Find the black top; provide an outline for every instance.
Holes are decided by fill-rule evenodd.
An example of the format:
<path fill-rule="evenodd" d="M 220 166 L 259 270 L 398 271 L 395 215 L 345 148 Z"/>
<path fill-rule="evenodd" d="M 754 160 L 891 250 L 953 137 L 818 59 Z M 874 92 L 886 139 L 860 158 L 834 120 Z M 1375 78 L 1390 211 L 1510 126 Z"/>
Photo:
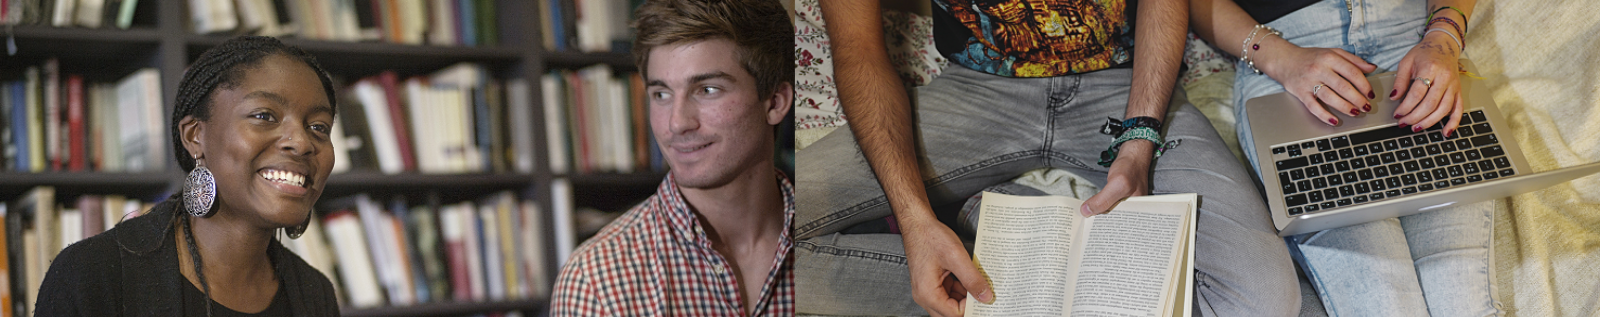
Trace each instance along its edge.
<path fill-rule="evenodd" d="M 1260 24 L 1265 24 L 1271 22 L 1288 14 L 1322 0 L 1233 0 Z"/>
<path fill-rule="evenodd" d="M 76 243 L 66 248 L 56 257 L 44 279 L 39 293 L 35 316 L 184 316 L 183 286 L 190 283 L 180 274 L 174 234 L 174 217 L 180 206 L 174 198 L 153 207 L 147 214 L 128 220 L 105 232 Z M 274 242 L 268 245 L 268 251 L 281 282 L 280 288 L 294 316 L 339 316 L 339 311 L 332 285 L 328 279 L 296 255 Z"/>
<path fill-rule="evenodd" d="M 218 317 L 293 316 L 284 287 L 280 287 L 268 307 L 261 312 L 253 313 L 242 313 L 226 307 L 214 301 L 209 300 L 197 286 L 191 283 L 183 283 L 188 286 L 183 288 L 184 298 L 183 307 L 186 316 L 207 316 L 207 310 L 206 304 L 210 302 L 211 316 Z"/>

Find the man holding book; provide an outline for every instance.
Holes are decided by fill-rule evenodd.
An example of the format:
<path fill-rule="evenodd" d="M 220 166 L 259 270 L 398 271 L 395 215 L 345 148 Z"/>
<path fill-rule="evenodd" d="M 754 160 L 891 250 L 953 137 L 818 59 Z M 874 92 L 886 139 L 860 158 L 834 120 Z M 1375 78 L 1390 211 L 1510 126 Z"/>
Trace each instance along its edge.
<path fill-rule="evenodd" d="M 672 170 L 654 195 L 619 218 L 577 249 L 558 277 L 552 313 L 557 316 L 617 315 L 622 316 L 785 316 L 793 314 L 793 261 L 788 227 L 794 211 L 792 184 L 774 165 L 775 128 L 791 109 L 793 93 L 793 27 L 784 8 L 774 0 L 701 1 L 664 0 L 647 2 L 636 10 L 634 54 L 646 82 L 651 130 Z"/>
<path fill-rule="evenodd" d="M 936 214 L 933 208 L 951 205 L 1029 171 L 1044 168 L 1063 169 L 1090 180 L 1102 190 L 1076 208 L 1086 216 L 1109 212 L 1127 197 L 1158 193 L 1199 193 L 1195 247 L 1195 310 L 1206 316 L 1283 316 L 1298 311 L 1299 297 L 1292 264 L 1249 175 L 1200 112 L 1189 104 L 1169 108 L 1184 44 L 1186 2 L 1165 0 L 1101 0 L 1003 1 L 933 0 L 933 33 L 939 52 L 952 62 L 938 78 L 917 90 L 914 104 L 888 61 L 878 1 L 820 1 L 831 46 L 840 103 L 851 129 L 834 131 L 797 154 L 798 208 L 795 222 L 798 307 L 799 313 L 960 316 L 968 296 L 986 303 L 1015 294 L 995 293 L 948 222 L 956 215 Z M 887 218 L 891 222 L 886 233 L 845 234 Z M 1118 135 L 1115 142 L 1101 131 Z"/>

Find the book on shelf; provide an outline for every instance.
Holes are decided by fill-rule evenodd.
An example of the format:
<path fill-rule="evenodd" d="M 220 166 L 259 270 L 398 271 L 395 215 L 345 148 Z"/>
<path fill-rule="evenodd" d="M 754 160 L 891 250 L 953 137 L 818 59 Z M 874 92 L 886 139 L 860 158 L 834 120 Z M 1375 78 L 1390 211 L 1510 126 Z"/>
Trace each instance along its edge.
<path fill-rule="evenodd" d="M 337 259 L 341 288 L 345 292 L 342 303 L 347 306 L 358 308 L 368 308 L 380 306 L 384 301 L 368 250 L 366 236 L 363 232 L 361 222 L 353 210 L 338 210 L 330 213 L 323 217 L 328 240 Z"/>
<path fill-rule="evenodd" d="M 339 127 L 347 147 L 335 153 L 341 157 L 349 156 L 355 159 L 352 169 L 370 169 L 368 157 L 375 162 L 379 171 L 386 174 L 417 172 L 428 174 L 493 173 L 510 172 L 529 173 L 533 171 L 532 135 L 519 136 L 515 133 L 531 132 L 532 128 L 522 124 L 532 112 L 526 85 L 521 80 L 509 86 L 497 79 L 490 78 L 487 70 L 478 64 L 461 63 L 425 76 L 411 76 L 403 79 L 394 72 L 383 72 L 376 76 L 360 79 L 348 89 L 350 97 L 343 98 L 349 104 Z"/>
<path fill-rule="evenodd" d="M 351 42 L 360 41 L 377 41 L 413 45 L 466 46 L 493 46 L 498 44 L 497 1 L 487 0 L 236 0 L 230 1 L 190 0 L 188 4 L 189 18 L 192 31 L 199 34 L 228 33 L 246 33 L 269 36 L 294 35 L 306 39 Z"/>
<path fill-rule="evenodd" d="M 44 276 L 55 256 L 68 245 L 99 234 L 113 227 L 124 218 L 152 205 L 116 195 L 79 194 L 70 206 L 61 204 L 56 200 L 63 198 L 53 186 L 37 186 L 11 201 L 0 206 L 5 224 L 0 230 L 0 245 L 6 248 L 0 255 L 0 282 L 5 286 L 0 291 L 0 311 L 8 311 L 17 316 L 27 316 L 36 301 Z"/>
<path fill-rule="evenodd" d="M 575 71 L 558 70 L 541 78 L 545 100 L 546 121 L 552 170 L 559 173 L 572 169 L 579 173 L 613 172 L 630 173 L 637 171 L 665 171 L 665 164 L 651 159 L 649 154 L 654 145 L 649 132 L 647 107 L 643 98 L 643 81 L 634 72 L 618 76 L 607 65 L 595 65 Z"/>
<path fill-rule="evenodd" d="M 8 259 L 0 259 L 0 317 L 11 317 L 16 316 L 17 309 L 15 303 L 18 302 L 14 298 L 18 291 L 16 287 L 13 283 L 13 267 L 10 260 L 11 256 L 10 252 L 12 244 L 8 233 L 16 230 L 9 225 L 10 221 L 6 221 L 6 225 L 0 225 L 0 246 L 7 247 L 6 252 L 0 252 L 0 255 L 4 255 Z M 11 215 L 6 204 L 0 203 L 0 220 L 9 219 Z"/>
<path fill-rule="evenodd" d="M 541 0 L 538 2 L 541 21 L 540 25 L 544 48 L 553 51 L 616 52 L 627 52 L 631 44 L 633 33 L 627 23 L 632 20 L 630 13 L 643 1 L 625 0 L 595 0 L 585 1 L 563 0 Z"/>
<path fill-rule="evenodd" d="M 167 140 L 163 118 L 164 108 L 162 101 L 159 71 L 153 68 L 145 68 L 135 72 L 119 82 L 116 88 L 121 146 L 123 169 L 130 172 L 157 172 L 166 168 Z"/>
<path fill-rule="evenodd" d="M 526 256 L 544 249 L 523 232 L 538 232 L 530 221 L 540 216 L 536 202 L 518 199 L 511 191 L 502 191 L 484 197 L 441 205 L 434 196 L 426 203 L 412 205 L 404 197 L 394 196 L 384 205 L 367 193 L 334 199 L 325 204 L 333 209 L 323 218 L 326 242 L 311 240 L 305 243 L 327 243 L 332 247 L 320 247 L 337 254 L 339 276 L 345 305 L 357 308 L 368 308 L 386 305 L 405 306 L 434 302 L 474 302 L 520 300 L 548 296 L 547 278 L 528 272 L 542 272 L 549 266 L 539 257 Z M 314 246 L 300 246 L 296 249 L 320 249 Z"/>
<path fill-rule="evenodd" d="M 0 25 L 47 25 L 57 27 L 77 27 L 98 28 L 106 26 L 113 26 L 123 29 L 129 28 L 133 15 L 138 4 L 136 0 L 0 0 Z"/>
<path fill-rule="evenodd" d="M 1181 194 L 1133 197 L 1120 203 L 1107 213 L 1085 218 L 1076 209 L 1083 201 L 1063 196 L 1017 196 L 985 192 L 982 199 L 973 257 L 980 270 L 990 282 L 995 296 L 994 304 L 984 304 L 968 296 L 964 305 L 967 316 L 1070 315 L 1164 316 L 1188 316 L 1192 302 L 1192 252 L 1197 194 Z"/>
<path fill-rule="evenodd" d="M 565 264 L 577 244 L 574 229 L 573 215 L 575 206 L 572 186 L 569 180 L 564 178 L 555 178 L 551 183 L 552 224 L 554 237 L 554 246 L 557 266 Z"/>

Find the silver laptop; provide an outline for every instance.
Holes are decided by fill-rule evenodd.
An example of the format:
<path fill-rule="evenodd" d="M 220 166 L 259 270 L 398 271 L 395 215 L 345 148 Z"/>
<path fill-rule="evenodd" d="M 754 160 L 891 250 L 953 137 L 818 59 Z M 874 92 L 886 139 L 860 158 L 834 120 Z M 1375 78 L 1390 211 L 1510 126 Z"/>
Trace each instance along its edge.
<path fill-rule="evenodd" d="M 1273 221 L 1281 236 L 1313 232 L 1428 211 L 1439 208 L 1499 198 L 1545 188 L 1572 179 L 1600 172 L 1600 162 L 1536 173 L 1528 165 L 1485 85 L 1481 81 L 1463 77 L 1464 112 L 1456 132 L 1445 138 L 1441 132 L 1442 123 L 1418 133 L 1397 127 L 1397 120 L 1389 116 L 1400 103 L 1382 97 L 1370 101 L 1373 111 L 1355 118 L 1341 116 L 1340 126 L 1328 126 L 1307 113 L 1297 99 L 1285 93 L 1257 97 L 1246 102 L 1256 155 Z M 1391 87 L 1396 75 L 1391 72 L 1367 78 L 1375 89 Z"/>

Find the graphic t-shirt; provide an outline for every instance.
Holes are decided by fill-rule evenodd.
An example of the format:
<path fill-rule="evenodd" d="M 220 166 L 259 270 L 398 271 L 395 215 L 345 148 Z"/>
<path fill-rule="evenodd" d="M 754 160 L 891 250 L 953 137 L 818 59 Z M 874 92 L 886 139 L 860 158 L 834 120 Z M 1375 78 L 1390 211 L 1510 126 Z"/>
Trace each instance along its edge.
<path fill-rule="evenodd" d="M 1133 8 L 1127 0 L 934 0 L 935 35 L 939 51 L 955 63 L 978 71 L 1009 77 L 1047 77 L 1083 73 L 1131 64 L 1133 40 Z"/>

